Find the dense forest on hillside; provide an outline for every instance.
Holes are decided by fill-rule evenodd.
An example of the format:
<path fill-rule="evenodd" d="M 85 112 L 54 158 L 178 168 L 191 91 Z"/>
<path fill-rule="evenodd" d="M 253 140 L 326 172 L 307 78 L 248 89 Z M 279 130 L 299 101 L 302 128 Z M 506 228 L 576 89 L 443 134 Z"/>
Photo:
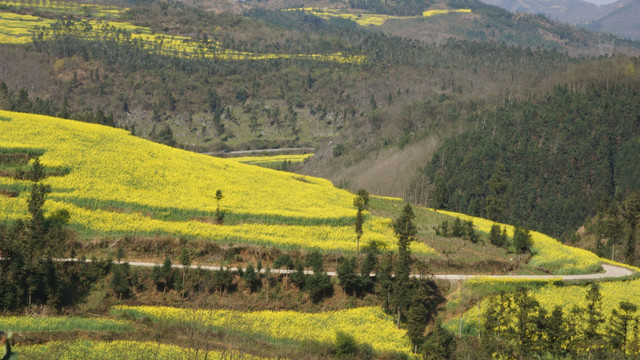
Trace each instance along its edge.
<path fill-rule="evenodd" d="M 634 69 L 639 65 L 636 61 L 618 65 L 619 71 L 610 77 L 605 76 L 579 84 L 559 85 L 547 95 L 533 100 L 504 105 L 496 111 L 475 117 L 469 130 L 446 141 L 423 171 L 436 186 L 432 202 L 434 206 L 482 215 L 502 221 L 515 222 L 555 235 L 578 228 L 586 216 L 594 213 L 598 202 L 613 198 L 616 193 L 625 194 L 638 189 L 637 175 L 639 171 L 637 157 L 640 146 L 640 83 Z"/>

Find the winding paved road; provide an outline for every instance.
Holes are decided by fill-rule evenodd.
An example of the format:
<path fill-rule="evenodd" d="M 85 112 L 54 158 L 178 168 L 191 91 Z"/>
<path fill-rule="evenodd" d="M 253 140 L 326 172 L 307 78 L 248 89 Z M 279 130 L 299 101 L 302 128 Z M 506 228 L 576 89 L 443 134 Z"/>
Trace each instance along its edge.
<path fill-rule="evenodd" d="M 604 272 L 598 273 L 579 275 L 469 275 L 447 274 L 435 274 L 432 278 L 452 281 L 465 280 L 473 278 L 515 279 L 560 279 L 563 281 L 588 280 L 595 280 L 625 277 L 633 274 L 635 272 L 630 269 L 609 264 L 601 264 Z M 149 267 L 162 266 L 162 263 L 143 262 L 132 261 L 128 262 L 130 266 L 145 267 Z M 194 269 L 200 269 L 214 271 L 219 271 L 224 267 L 207 265 L 191 265 L 187 268 Z M 292 274 L 295 270 L 274 269 L 270 269 L 270 273 L 279 274 Z M 59 259 L 59 261 L 73 262 L 81 260 L 77 259 L 69 259 Z M 335 271 L 330 271 L 326 274 L 333 277 L 337 276 Z M 178 264 L 173 264 L 172 267 L 180 269 L 185 266 Z M 224 268 L 233 271 L 238 271 L 236 267 Z M 305 270 L 305 274 L 313 274 L 312 270 Z M 265 274 L 265 268 L 260 271 Z M 419 277 L 419 275 L 410 275 L 413 277 Z M 114 263 L 123 263 L 117 261 Z M 246 269 L 242 268 L 243 272 Z"/>
<path fill-rule="evenodd" d="M 601 264 L 604 272 L 598 273 L 579 275 L 445 275 L 447 274 L 439 275 L 434 275 L 434 278 L 448 280 L 464 280 L 477 277 L 487 278 L 502 279 L 560 279 L 564 281 L 584 280 L 588 280 L 625 277 L 633 274 L 634 272 L 630 269 L 609 264 Z"/>

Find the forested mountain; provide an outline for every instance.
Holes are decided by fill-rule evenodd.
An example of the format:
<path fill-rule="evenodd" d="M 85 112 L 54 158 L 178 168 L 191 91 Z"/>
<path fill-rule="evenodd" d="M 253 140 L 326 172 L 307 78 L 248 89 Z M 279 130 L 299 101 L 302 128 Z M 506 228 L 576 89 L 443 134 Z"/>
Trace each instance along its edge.
<path fill-rule="evenodd" d="M 640 79 L 635 70 L 640 64 L 637 59 L 630 62 L 614 60 L 610 62 L 612 73 L 577 82 L 556 86 L 552 92 L 532 100 L 506 104 L 495 111 L 473 118 L 470 129 L 447 140 L 424 169 L 424 174 L 436 184 L 432 205 L 487 216 L 497 220 L 512 221 L 556 235 L 579 228 L 586 215 L 594 213 L 598 203 L 612 198 L 616 194 L 626 195 L 640 187 L 637 180 L 640 170 L 636 157 L 640 150 Z"/>

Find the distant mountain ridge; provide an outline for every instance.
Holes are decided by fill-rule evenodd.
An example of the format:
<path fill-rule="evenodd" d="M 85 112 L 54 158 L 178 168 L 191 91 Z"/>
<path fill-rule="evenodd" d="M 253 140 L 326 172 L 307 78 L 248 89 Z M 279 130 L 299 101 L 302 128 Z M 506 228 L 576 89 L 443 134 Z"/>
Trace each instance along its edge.
<path fill-rule="evenodd" d="M 521 12 L 533 14 L 542 14 L 551 19 L 566 23 L 584 26 L 590 30 L 608 32 L 633 40 L 639 40 L 640 8 L 640 0 L 620 0 L 614 3 L 600 6 L 581 0 L 480 0 L 487 4 L 497 6 L 512 12 Z"/>
<path fill-rule="evenodd" d="M 630 0 L 627 4 L 604 17 L 592 22 L 586 26 L 589 30 L 596 31 L 607 32 L 621 36 L 633 40 L 640 40 L 640 0 Z"/>

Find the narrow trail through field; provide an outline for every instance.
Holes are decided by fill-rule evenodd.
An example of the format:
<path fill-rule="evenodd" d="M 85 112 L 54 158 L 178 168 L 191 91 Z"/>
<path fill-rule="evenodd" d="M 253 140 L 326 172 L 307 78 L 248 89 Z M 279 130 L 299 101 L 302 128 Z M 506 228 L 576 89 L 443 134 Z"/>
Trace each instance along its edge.
<path fill-rule="evenodd" d="M 613 279 L 625 277 L 634 274 L 634 271 L 624 267 L 603 263 L 602 267 L 605 272 L 579 275 L 476 275 L 454 274 L 436 274 L 428 276 L 437 279 L 455 281 L 476 278 L 511 279 L 535 279 L 542 280 L 559 279 L 563 281 L 588 280 Z M 191 265 L 186 268 L 219 271 L 223 269 L 233 271 L 238 271 L 238 267 L 226 267 L 207 265 Z M 130 261 L 128 265 L 139 267 L 162 267 L 162 263 Z M 282 269 L 269 269 L 270 273 L 275 274 L 291 274 L 295 272 L 294 270 Z M 69 262 L 82 261 L 78 259 L 66 258 L 68 259 L 58 259 L 58 261 Z M 178 264 L 172 264 L 172 268 L 182 269 L 185 266 Z M 327 275 L 334 277 L 337 276 L 336 272 L 328 270 Z M 305 270 L 304 274 L 313 274 L 312 270 Z M 267 269 L 261 269 L 261 273 L 265 273 Z M 421 277 L 415 274 L 410 277 Z M 125 261 L 120 262 L 116 261 L 113 263 L 124 263 Z M 245 272 L 245 267 L 240 269 Z M 84 260 L 89 262 L 92 260 Z"/>

